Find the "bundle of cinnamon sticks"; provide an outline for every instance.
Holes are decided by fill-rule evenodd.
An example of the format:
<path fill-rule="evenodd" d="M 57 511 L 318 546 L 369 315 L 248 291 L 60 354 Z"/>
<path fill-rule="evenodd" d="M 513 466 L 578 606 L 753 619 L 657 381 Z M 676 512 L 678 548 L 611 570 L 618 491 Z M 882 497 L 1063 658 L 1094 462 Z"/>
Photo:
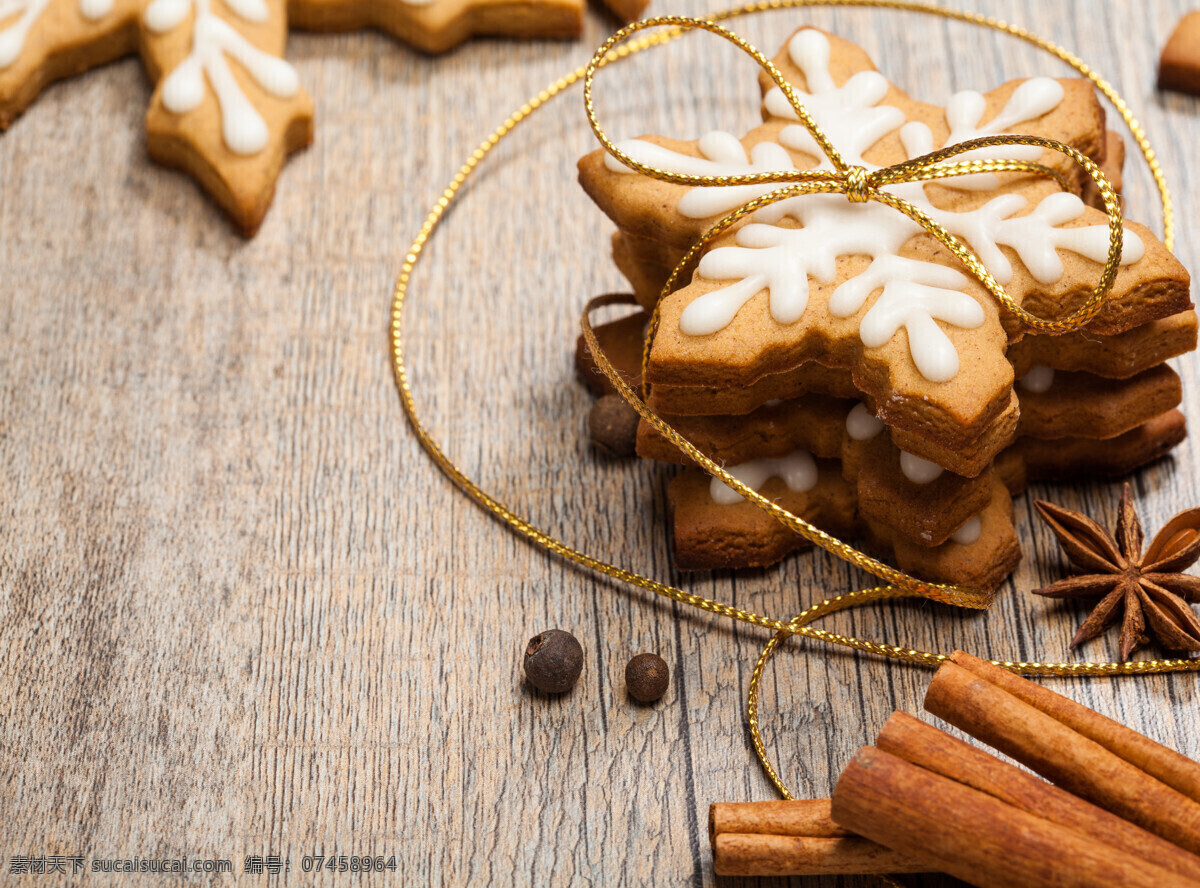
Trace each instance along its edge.
<path fill-rule="evenodd" d="M 892 714 L 873 747 L 862 748 L 841 775 L 831 800 L 711 805 L 710 829 L 715 871 L 723 875 L 772 875 L 943 872 L 983 888 L 1018 885 L 1057 888 L 1092 886 L 1200 886 L 1200 764 L 1052 691 L 968 654 L 956 652 L 937 672 L 926 695 L 925 709 L 1028 767 L 1044 780 L 902 712 Z"/>

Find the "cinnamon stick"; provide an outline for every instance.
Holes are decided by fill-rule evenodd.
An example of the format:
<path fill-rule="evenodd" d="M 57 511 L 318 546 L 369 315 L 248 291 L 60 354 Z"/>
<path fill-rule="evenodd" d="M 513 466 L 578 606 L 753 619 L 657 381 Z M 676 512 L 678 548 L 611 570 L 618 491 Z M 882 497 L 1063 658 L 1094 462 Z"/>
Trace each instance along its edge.
<path fill-rule="evenodd" d="M 1200 804 L 1200 764 L 1193 760 L 1093 710 L 1038 684 L 991 663 L 961 651 L 956 651 L 950 659 L 963 668 L 999 687 L 1099 744 Z"/>
<path fill-rule="evenodd" d="M 709 820 L 710 839 L 723 833 L 835 838 L 852 836 L 850 832 L 835 824 L 830 816 L 830 799 L 778 800 L 737 803 L 714 803 L 710 805 Z"/>
<path fill-rule="evenodd" d="M 862 837 L 808 837 L 781 835 L 724 833 L 715 836 L 712 847 L 714 872 L 718 875 L 733 876 L 844 875 L 930 872 L 936 868 L 918 860 L 914 856 L 893 850 Z"/>
<path fill-rule="evenodd" d="M 1200 858 L 1147 831 L 905 713 L 896 711 L 886 722 L 876 741 L 878 749 L 994 797 L 1028 813 L 1038 815 L 1129 855 L 1153 862 L 1183 876 L 1200 882 Z"/>
<path fill-rule="evenodd" d="M 1194 854 L 1200 853 L 1200 805 L 1108 749 L 986 679 L 951 661 L 940 666 L 926 694 L 925 709 L 1022 763 L 1064 789 L 1134 823 Z M 835 815 L 835 819 L 844 826 L 850 826 Z"/>
<path fill-rule="evenodd" d="M 838 824 L 890 848 L 928 858 L 938 869 L 981 888 L 1008 888 L 1017 884 L 1029 888 L 1095 888 L 1118 885 L 1128 888 L 1160 888 L 1164 885 L 1200 888 L 1199 883 L 1067 828 L 870 746 L 861 749 L 840 777 L 832 799 L 832 816 Z"/>
<path fill-rule="evenodd" d="M 759 876 L 908 873 L 931 871 L 928 864 L 855 835 L 835 824 L 830 815 L 830 799 L 740 803 L 715 803 L 710 806 L 709 828 L 714 870 L 720 876 Z"/>

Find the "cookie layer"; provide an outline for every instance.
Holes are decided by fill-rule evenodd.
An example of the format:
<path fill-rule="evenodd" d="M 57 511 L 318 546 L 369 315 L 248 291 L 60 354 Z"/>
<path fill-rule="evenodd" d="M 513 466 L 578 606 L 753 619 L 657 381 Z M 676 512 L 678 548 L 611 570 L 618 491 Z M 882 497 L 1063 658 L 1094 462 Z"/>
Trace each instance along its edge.
<path fill-rule="evenodd" d="M 1123 475 L 1164 455 L 1186 437 L 1185 421 L 1179 411 L 1171 411 L 1097 447 L 1095 440 L 1076 438 L 1050 442 L 1024 438 L 998 458 L 987 506 L 961 530 L 960 539 L 929 548 L 898 536 L 893 524 L 864 516 L 853 485 L 842 477 L 835 462 L 814 460 L 817 472 L 810 486 L 798 490 L 778 475 L 767 478 L 758 490 L 823 530 L 844 539 L 864 538 L 882 558 L 894 557 L 896 565 L 927 580 L 959 583 L 984 590 L 996 587 L 1020 562 L 1020 550 L 1012 524 L 1012 496 L 1034 480 L 1061 480 L 1069 477 Z M 668 486 L 675 559 L 679 569 L 731 569 L 766 566 L 811 545 L 755 506 L 744 501 L 721 503 L 713 500 L 714 480 L 698 469 L 684 469 Z"/>
<path fill-rule="evenodd" d="M 928 548 L 893 539 L 891 528 L 868 521 L 856 509 L 853 488 L 841 478 L 835 466 L 818 463 L 818 478 L 808 490 L 795 490 L 778 477 L 767 480 L 759 492 L 823 530 L 844 539 L 865 538 L 871 550 L 921 578 L 937 582 L 955 582 L 977 589 L 993 589 L 1018 565 L 1021 555 L 1012 522 L 1012 503 L 1007 491 L 999 482 L 992 485 L 991 498 L 959 542 Z M 667 488 L 672 515 L 672 534 L 676 567 L 686 571 L 767 566 L 811 545 L 754 505 L 741 501 L 731 504 L 716 504 L 711 495 L 712 478 L 692 468 L 673 478 Z"/>
<path fill-rule="evenodd" d="M 133 53 L 137 45 L 137 19 L 143 4 L 142 0 L 114 0 L 107 2 L 92 0 L 55 0 L 40 3 L 35 0 L 10 17 L 0 20 L 0 112 L 0 130 L 4 130 L 50 83 L 78 74 Z"/>
<path fill-rule="evenodd" d="M 1179 382 L 1173 371 L 1155 365 L 1195 348 L 1197 319 L 1191 310 L 1113 337 L 1091 337 L 1086 334 L 1027 337 L 1008 351 L 1024 378 L 1017 388 L 1028 408 L 1023 427 L 1018 428 L 1017 396 L 1004 423 L 994 426 L 1007 436 L 1005 445 L 1019 434 L 1047 437 L 1079 434 L 1100 439 L 1114 436 L 1178 404 Z M 750 416 L 775 401 L 786 403 L 811 394 L 866 402 L 873 414 L 877 409 L 844 372 L 810 364 L 790 374 L 780 374 L 743 389 L 709 389 L 657 386 L 651 390 L 650 406 L 680 428 L 686 417 L 718 416 L 709 426 L 732 425 L 738 416 Z M 639 312 L 595 329 L 603 348 L 628 381 L 638 381 L 641 361 L 641 339 L 649 316 Z M 978 476 L 990 463 L 986 449 L 974 447 L 947 448 L 902 430 L 890 430 L 898 447 L 964 476 Z M 609 391 L 581 339 L 577 341 L 576 364 L 579 375 L 600 394 Z M 1034 391 L 1035 379 L 1028 375 L 1038 366 L 1037 377 L 1058 381 L 1049 391 Z M 758 421 L 751 419 L 738 423 L 747 439 L 757 435 Z M 1126 380 L 1110 385 L 1090 373 L 1098 369 Z M 789 407 L 771 409 L 771 421 L 779 423 Z M 704 422 L 688 425 L 695 435 L 703 435 Z M 747 450 L 725 458 L 753 455 Z"/>
<path fill-rule="evenodd" d="M 294 26 L 315 31 L 343 31 L 375 27 L 426 52 L 443 53 L 476 36 L 500 36 L 547 39 L 575 39 L 581 34 L 585 0 L 437 0 L 433 2 L 414 0 L 288 0 L 289 16 Z"/>

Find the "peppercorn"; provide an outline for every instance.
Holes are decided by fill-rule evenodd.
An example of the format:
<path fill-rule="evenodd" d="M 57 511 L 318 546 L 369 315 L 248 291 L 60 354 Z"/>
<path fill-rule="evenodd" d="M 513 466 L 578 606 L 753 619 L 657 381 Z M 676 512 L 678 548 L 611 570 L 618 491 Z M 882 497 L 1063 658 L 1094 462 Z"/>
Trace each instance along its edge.
<path fill-rule="evenodd" d="M 589 429 L 592 442 L 596 448 L 607 455 L 614 457 L 630 457 L 636 454 L 636 440 L 639 415 L 619 394 L 608 394 L 598 399 L 589 413 Z"/>
<path fill-rule="evenodd" d="M 632 658 L 626 668 L 625 676 L 628 693 L 637 701 L 645 703 L 653 702 L 661 698 L 666 691 L 669 683 L 669 669 L 667 664 L 658 654 L 642 653 Z"/>
<path fill-rule="evenodd" d="M 570 690 L 579 678 L 583 663 L 583 650 L 579 642 L 571 633 L 557 629 L 540 632 L 529 641 L 524 656 L 523 665 L 527 681 L 536 688 L 547 693 L 556 694 Z"/>

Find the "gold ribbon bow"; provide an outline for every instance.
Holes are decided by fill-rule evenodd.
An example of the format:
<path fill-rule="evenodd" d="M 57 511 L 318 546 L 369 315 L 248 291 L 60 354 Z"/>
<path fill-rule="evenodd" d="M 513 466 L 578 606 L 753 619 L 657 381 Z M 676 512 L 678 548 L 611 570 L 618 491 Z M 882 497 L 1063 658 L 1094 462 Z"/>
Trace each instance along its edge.
<path fill-rule="evenodd" d="M 783 186 L 744 204 L 711 226 L 680 260 L 665 283 L 647 329 L 643 351 L 643 390 L 640 398 L 623 382 L 599 347 L 588 319 L 600 303 L 592 301 L 583 318 L 584 336 L 603 372 L 623 396 L 656 430 L 698 465 L 802 537 L 907 593 L 967 608 L 987 608 L 993 594 L 953 584 L 927 583 L 891 567 L 834 538 L 748 487 L 695 447 L 647 406 L 650 345 L 658 328 L 662 299 L 673 290 L 677 279 L 703 249 L 734 224 L 762 207 L 804 194 L 841 193 L 852 202 L 877 201 L 905 214 L 947 246 L 1008 311 L 1037 333 L 1056 334 L 1078 329 L 1096 316 L 1108 298 L 1119 266 L 1123 238 L 1122 213 L 1111 184 L 1093 161 L 1070 146 L 1054 140 L 1031 136 L 1002 135 L 973 139 L 888 167 L 872 170 L 847 163 L 804 106 L 794 88 L 760 50 L 714 20 L 667 15 L 636 22 L 614 33 L 595 53 L 584 74 L 584 103 L 591 128 L 604 148 L 628 168 L 656 180 L 697 187 L 726 187 L 777 183 Z M 662 27 L 682 30 L 700 29 L 720 36 L 754 59 L 780 89 L 795 112 L 835 169 L 782 170 L 720 176 L 681 174 L 643 164 L 620 149 L 601 128 L 591 99 L 595 74 L 611 57 L 614 48 L 638 31 Z M 1086 302 L 1067 317 L 1055 320 L 1039 318 L 1025 310 L 1003 289 L 969 247 L 917 206 L 885 190 L 885 186 L 984 173 L 1015 172 L 1053 177 L 1065 191 L 1069 186 L 1061 173 L 1042 164 L 1012 159 L 953 161 L 954 157 L 983 147 L 1030 145 L 1061 152 L 1082 167 L 1098 186 L 1109 221 L 1109 249 L 1103 273 Z"/>
<path fill-rule="evenodd" d="M 842 193 L 852 202 L 875 201 L 889 206 L 911 218 L 950 249 L 1001 304 L 1031 330 L 1043 334 L 1060 334 L 1076 330 L 1094 318 L 1107 300 L 1120 263 L 1123 238 L 1122 216 L 1118 198 L 1106 176 L 1091 159 L 1060 141 L 1033 136 L 1001 135 L 971 139 L 889 167 L 872 170 L 848 164 L 801 103 L 796 91 L 767 57 L 743 38 L 713 20 L 679 16 L 664 16 L 636 22 L 617 31 L 596 51 L 584 74 L 584 103 L 591 129 L 606 150 L 628 168 L 659 181 L 698 187 L 724 187 L 792 182 L 745 204 L 713 225 L 680 261 L 659 296 L 669 294 L 680 271 L 712 240 L 745 216 L 771 203 L 806 194 Z M 601 128 L 591 99 L 595 73 L 609 61 L 613 48 L 638 31 L 662 27 L 704 30 L 724 38 L 755 60 L 776 84 L 835 169 L 780 170 L 727 176 L 680 174 L 642 164 L 618 148 Z M 1070 189 L 1062 173 L 1038 163 L 1008 159 L 945 162 L 961 154 L 995 146 L 1034 146 L 1060 152 L 1082 167 L 1098 186 L 1109 222 L 1109 249 L 1103 273 L 1086 302 L 1066 317 L 1057 320 L 1040 318 L 1022 308 L 998 283 L 970 248 L 919 208 L 882 188 L 886 186 L 993 172 L 1018 172 L 1053 177 L 1065 191 Z"/>

